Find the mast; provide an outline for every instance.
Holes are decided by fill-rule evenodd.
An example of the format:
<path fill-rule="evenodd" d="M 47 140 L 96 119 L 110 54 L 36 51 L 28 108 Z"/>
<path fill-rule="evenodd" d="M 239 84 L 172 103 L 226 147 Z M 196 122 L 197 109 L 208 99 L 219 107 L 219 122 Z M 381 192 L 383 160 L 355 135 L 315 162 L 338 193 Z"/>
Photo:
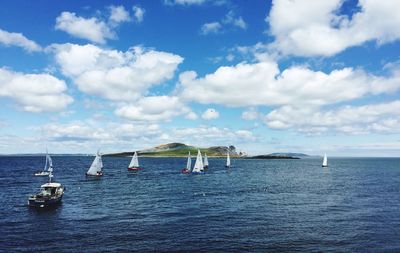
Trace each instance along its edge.
<path fill-rule="evenodd" d="M 50 164 L 48 170 L 47 170 L 49 173 L 49 182 L 50 184 L 53 177 L 53 173 L 52 175 L 53 170 L 52 163 L 50 156 L 49 155 L 50 160 L 49 161 Z"/>
<path fill-rule="evenodd" d="M 46 147 L 46 158 L 45 165 L 43 171 L 46 171 L 47 170 L 48 158 L 48 152 Z"/>

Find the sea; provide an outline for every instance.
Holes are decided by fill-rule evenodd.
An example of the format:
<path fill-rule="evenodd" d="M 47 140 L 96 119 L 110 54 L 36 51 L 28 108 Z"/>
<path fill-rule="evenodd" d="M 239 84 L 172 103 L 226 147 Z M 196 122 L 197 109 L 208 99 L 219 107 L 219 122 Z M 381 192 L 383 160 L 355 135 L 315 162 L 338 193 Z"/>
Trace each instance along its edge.
<path fill-rule="evenodd" d="M 29 195 L 38 191 L 40 185 L 47 181 L 47 177 L 34 177 L 34 172 L 43 169 L 45 156 L 1 156 L 0 161 L 0 252 L 400 252 L 400 158 L 329 158 L 329 167 L 321 168 L 321 158 L 290 160 L 266 160 L 232 159 L 232 168 L 224 168 L 225 160 L 221 158 L 209 158 L 210 166 L 208 172 L 202 175 L 179 174 L 186 164 L 186 158 L 138 158 L 144 170 L 137 172 L 126 171 L 131 158 L 103 157 L 104 177 L 97 179 L 89 179 L 84 176 L 94 157 L 89 156 L 53 156 L 54 180 L 63 184 L 66 188 L 62 203 L 58 208 L 47 210 L 28 209 L 27 200 Z"/>

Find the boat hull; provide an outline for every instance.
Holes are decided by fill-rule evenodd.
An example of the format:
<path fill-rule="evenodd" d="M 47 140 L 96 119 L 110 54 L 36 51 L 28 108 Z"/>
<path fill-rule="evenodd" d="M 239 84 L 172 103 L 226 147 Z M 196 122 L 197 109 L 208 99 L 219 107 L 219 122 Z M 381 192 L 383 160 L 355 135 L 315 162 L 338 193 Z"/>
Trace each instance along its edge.
<path fill-rule="evenodd" d="M 140 167 L 128 167 L 128 171 L 138 171 L 143 169 Z"/>
<path fill-rule="evenodd" d="M 100 173 L 94 174 L 90 174 L 86 173 L 86 176 L 89 177 L 99 177 L 103 176 L 103 174 L 101 171 Z"/>
<path fill-rule="evenodd" d="M 31 197 L 28 199 L 28 205 L 29 207 L 38 208 L 48 208 L 55 207 L 61 204 L 62 198 L 62 196 L 58 196 L 60 197 L 45 198 L 41 198 Z"/>
<path fill-rule="evenodd" d="M 199 171 L 201 172 L 192 172 L 190 173 L 196 175 L 203 174 L 204 174 L 204 171 Z"/>
<path fill-rule="evenodd" d="M 190 172 L 191 171 L 185 168 L 181 170 L 181 173 L 184 174 L 189 174 Z"/>
<path fill-rule="evenodd" d="M 41 171 L 43 172 L 38 172 L 33 175 L 37 176 L 49 176 L 50 173 L 49 172 L 45 172 Z"/>

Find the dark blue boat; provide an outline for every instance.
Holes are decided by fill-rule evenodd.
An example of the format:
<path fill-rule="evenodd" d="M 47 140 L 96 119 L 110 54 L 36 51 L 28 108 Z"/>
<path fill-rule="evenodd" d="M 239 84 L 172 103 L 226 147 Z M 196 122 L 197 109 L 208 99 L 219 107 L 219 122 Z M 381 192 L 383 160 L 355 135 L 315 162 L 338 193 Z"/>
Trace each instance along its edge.
<path fill-rule="evenodd" d="M 64 191 L 64 187 L 59 183 L 54 183 L 48 182 L 50 183 L 43 184 L 41 187 L 41 191 L 38 193 L 30 196 L 28 200 L 28 204 L 30 207 L 45 208 L 53 207 L 59 205 L 61 202 Z"/>

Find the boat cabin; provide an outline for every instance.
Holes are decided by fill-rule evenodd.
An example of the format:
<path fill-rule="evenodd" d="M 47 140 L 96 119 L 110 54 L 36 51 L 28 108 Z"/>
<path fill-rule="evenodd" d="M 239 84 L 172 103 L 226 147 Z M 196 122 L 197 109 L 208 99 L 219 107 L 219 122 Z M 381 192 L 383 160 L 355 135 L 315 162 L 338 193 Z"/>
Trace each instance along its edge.
<path fill-rule="evenodd" d="M 61 186 L 61 184 L 59 183 L 46 183 L 41 186 L 41 193 L 44 195 L 54 195 L 58 192 L 57 191 Z"/>

